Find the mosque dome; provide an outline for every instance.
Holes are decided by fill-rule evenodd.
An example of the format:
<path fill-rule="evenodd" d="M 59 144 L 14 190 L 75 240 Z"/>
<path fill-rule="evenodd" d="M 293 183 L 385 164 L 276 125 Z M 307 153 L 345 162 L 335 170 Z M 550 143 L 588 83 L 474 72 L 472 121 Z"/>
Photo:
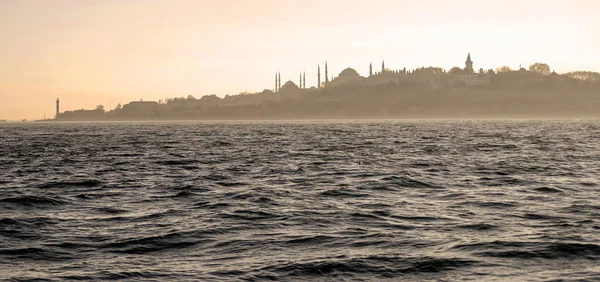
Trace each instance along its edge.
<path fill-rule="evenodd" d="M 300 88 L 295 84 L 295 83 L 291 81 L 287 81 L 282 87 L 281 89 L 284 90 L 295 90 Z"/>
<path fill-rule="evenodd" d="M 346 68 L 346 69 L 342 71 L 339 75 L 339 77 L 343 77 L 348 78 L 358 77 L 360 76 L 358 72 L 355 70 L 351 68 Z"/>
<path fill-rule="evenodd" d="M 341 72 L 331 83 L 332 86 L 337 86 L 347 84 L 351 84 L 360 83 L 361 80 L 362 82 L 363 77 L 361 77 L 357 71 L 351 68 L 347 68 Z"/>

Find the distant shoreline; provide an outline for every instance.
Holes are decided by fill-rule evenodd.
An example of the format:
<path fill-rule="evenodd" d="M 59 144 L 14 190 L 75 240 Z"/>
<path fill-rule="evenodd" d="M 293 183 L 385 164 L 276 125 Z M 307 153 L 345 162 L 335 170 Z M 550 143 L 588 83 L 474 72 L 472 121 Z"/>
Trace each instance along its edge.
<path fill-rule="evenodd" d="M 183 118 L 163 119 L 159 118 L 137 119 L 90 119 L 68 120 L 35 120 L 34 123 L 76 123 L 87 122 L 91 123 L 132 122 L 312 122 L 337 122 L 358 121 L 363 122 L 374 121 L 467 121 L 474 120 L 489 121 L 532 120 L 600 120 L 600 114 L 594 116 L 590 115 L 586 116 L 482 116 L 460 117 L 386 117 L 382 116 L 372 117 L 301 117 L 279 118 L 219 118 L 221 119 L 213 118 L 198 119 L 196 118 Z M 15 121 L 10 123 L 25 123 L 23 122 Z"/>
<path fill-rule="evenodd" d="M 147 121 L 170 120 L 285 120 L 408 119 L 529 119 L 600 118 L 600 84 L 595 82 L 582 82 L 556 75 L 544 76 L 522 73 L 508 75 L 504 74 L 494 75 L 489 85 L 484 85 L 455 88 L 450 86 L 434 87 L 429 82 L 391 83 L 372 86 L 368 85 L 343 85 L 321 89 L 301 89 L 293 85 L 282 88 L 279 93 L 268 90 L 253 94 L 243 94 L 221 98 L 211 95 L 197 99 L 193 97 L 168 99 L 164 101 L 135 101 L 106 112 L 101 104 L 93 110 L 82 110 L 69 111 L 58 114 L 56 120 L 61 121 Z"/>

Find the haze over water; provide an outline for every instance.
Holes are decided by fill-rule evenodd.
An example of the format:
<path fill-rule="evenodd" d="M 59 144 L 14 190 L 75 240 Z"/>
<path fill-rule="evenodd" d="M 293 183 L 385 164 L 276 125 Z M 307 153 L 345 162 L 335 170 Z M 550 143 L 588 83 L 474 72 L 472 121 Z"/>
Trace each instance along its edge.
<path fill-rule="evenodd" d="M 600 279 L 599 194 L 600 126 L 596 120 L 566 121 L 427 121 L 163 123 L 96 123 L 0 124 L 0 278 L 18 281 L 116 280 L 139 281 L 255 280 L 477 280 L 505 280 Z"/>

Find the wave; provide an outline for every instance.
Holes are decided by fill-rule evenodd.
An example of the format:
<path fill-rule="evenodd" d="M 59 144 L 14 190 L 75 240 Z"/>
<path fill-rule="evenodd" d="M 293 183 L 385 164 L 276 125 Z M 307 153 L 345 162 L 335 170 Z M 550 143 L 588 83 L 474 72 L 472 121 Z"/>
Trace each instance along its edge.
<path fill-rule="evenodd" d="M 457 228 L 474 230 L 479 231 L 484 231 L 496 229 L 498 228 L 497 226 L 490 224 L 482 223 L 478 223 L 480 224 L 472 224 L 458 225 Z"/>
<path fill-rule="evenodd" d="M 442 220 L 447 220 L 449 219 L 444 217 L 426 216 L 413 216 L 395 215 L 390 216 L 395 219 L 405 220 L 422 222 L 426 222 Z"/>
<path fill-rule="evenodd" d="M 11 218 L 2 218 L 0 221 L 0 235 L 9 238 L 16 238 L 22 240 L 34 240 L 42 237 L 38 229 L 39 225 L 22 220 L 15 219 Z"/>
<path fill-rule="evenodd" d="M 82 187 L 96 187 L 101 185 L 102 183 L 101 181 L 92 179 L 88 179 L 90 180 L 75 181 L 71 181 L 51 182 L 45 183 L 37 186 L 37 188 L 61 188 Z"/>
<path fill-rule="evenodd" d="M 69 253 L 55 250 L 52 250 L 48 248 L 34 247 L 25 247 L 23 248 L 4 248 L 0 249 L 0 257 L 5 257 L 9 259 L 22 259 L 29 260 L 52 261 L 60 261 L 74 259 L 75 257 Z"/>
<path fill-rule="evenodd" d="M 543 214 L 529 213 L 525 213 L 525 214 L 518 216 L 525 219 L 534 220 L 558 220 L 563 219 L 560 217 L 547 215 Z"/>
<path fill-rule="evenodd" d="M 203 243 L 215 242 L 213 239 L 203 238 L 200 233 L 192 232 L 175 232 L 169 234 L 139 238 L 135 238 L 115 241 L 101 246 L 100 249 L 108 252 L 132 254 L 143 254 L 176 249 L 182 249 L 194 246 Z"/>
<path fill-rule="evenodd" d="M 120 214 L 129 212 L 128 210 L 111 207 L 102 207 L 100 208 L 96 208 L 97 211 L 108 214 Z"/>
<path fill-rule="evenodd" d="M 186 198 L 196 196 L 196 194 L 192 192 L 185 190 L 183 191 L 181 191 L 171 197 L 175 198 Z"/>
<path fill-rule="evenodd" d="M 485 208 L 506 209 L 507 209 L 519 206 L 519 204 L 517 203 L 498 202 L 494 201 L 486 202 L 482 201 L 470 201 L 462 203 L 458 204 L 460 205 L 471 205 Z"/>
<path fill-rule="evenodd" d="M 355 198 L 368 197 L 369 195 L 365 193 L 361 193 L 354 191 L 350 189 L 345 189 L 341 188 L 343 189 L 334 189 L 328 190 L 320 193 L 318 194 L 322 196 L 337 197 L 348 198 L 346 197 Z"/>
<path fill-rule="evenodd" d="M 289 239 L 284 241 L 283 244 L 286 245 L 311 245 L 313 246 L 325 243 L 329 243 L 339 239 L 338 237 L 322 235 L 317 235 L 313 236 L 293 236 L 296 238 Z"/>
<path fill-rule="evenodd" d="M 390 177 L 385 177 L 381 179 L 385 184 L 399 187 L 414 188 L 440 188 L 435 185 L 432 184 L 407 177 L 389 176 Z"/>
<path fill-rule="evenodd" d="M 543 193 L 564 193 L 564 191 L 558 188 L 550 187 L 537 187 L 539 188 L 535 188 L 532 190 L 538 192 Z"/>
<path fill-rule="evenodd" d="M 224 187 L 234 187 L 245 186 L 249 185 L 248 183 L 238 182 L 232 182 L 220 181 L 215 183 L 217 184 Z"/>
<path fill-rule="evenodd" d="M 213 203 L 209 201 L 200 201 L 202 202 L 198 202 L 193 205 L 194 207 L 206 209 L 222 209 L 232 207 L 232 205 L 228 203 Z"/>
<path fill-rule="evenodd" d="M 20 205 L 25 206 L 48 206 L 48 205 L 52 206 L 63 205 L 69 203 L 69 201 L 63 199 L 58 197 L 49 197 L 29 195 L 27 196 L 23 196 L 6 198 L 0 199 L 0 203 L 7 203 Z"/>
<path fill-rule="evenodd" d="M 31 225 L 25 222 L 18 220 L 10 218 L 3 218 L 1 219 L 0 220 L 0 226 L 12 226 L 23 227 L 27 227 L 31 226 Z"/>
<path fill-rule="evenodd" d="M 185 278 L 189 279 L 191 277 L 185 277 L 185 275 L 180 275 L 170 274 L 152 271 L 100 271 L 100 272 L 89 274 L 91 275 L 68 275 L 58 276 L 59 281 L 69 280 L 78 281 L 111 281 L 116 280 L 137 281 L 141 280 L 154 281 L 174 281 L 185 280 Z M 45 280 L 41 280 L 35 279 L 31 281 L 47 281 Z"/>
<path fill-rule="evenodd" d="M 519 250 L 497 251 L 480 252 L 475 254 L 481 256 L 485 256 L 520 259 L 532 259 L 536 258 L 543 259 L 580 259 L 593 260 L 595 261 L 600 260 L 600 246 L 593 244 L 556 243 L 547 246 L 532 250 Z"/>
<path fill-rule="evenodd" d="M 224 218 L 240 220 L 246 220 L 253 221 L 257 220 L 274 219 L 282 217 L 281 215 L 277 215 L 275 214 L 262 211 L 246 210 L 236 210 L 232 213 L 228 213 L 220 214 L 219 217 Z"/>
<path fill-rule="evenodd" d="M 543 259 L 577 259 L 600 260 L 600 245 L 595 244 L 575 243 L 557 243 L 535 242 L 527 242 L 495 241 L 480 243 L 458 245 L 453 248 L 456 249 L 471 251 L 474 255 L 479 256 L 522 259 L 532 259 L 536 258 Z"/>
<path fill-rule="evenodd" d="M 199 162 L 196 160 L 187 160 L 183 159 L 185 160 L 166 160 L 156 161 L 155 163 L 157 164 L 171 166 L 181 166 L 197 164 Z"/>
<path fill-rule="evenodd" d="M 259 274 L 252 275 L 252 278 L 259 279 L 263 279 L 269 276 L 290 278 L 315 279 L 321 279 L 325 277 L 334 278 L 347 278 L 360 279 L 360 277 L 381 278 L 397 278 L 407 275 L 413 275 L 446 272 L 475 265 L 477 261 L 455 258 L 433 258 L 429 257 L 415 258 L 405 258 L 378 256 L 371 256 L 362 258 L 321 260 L 308 262 L 298 262 L 269 266 L 258 269 Z M 230 274 L 224 272 L 218 273 L 211 273 L 220 276 L 227 276 Z"/>

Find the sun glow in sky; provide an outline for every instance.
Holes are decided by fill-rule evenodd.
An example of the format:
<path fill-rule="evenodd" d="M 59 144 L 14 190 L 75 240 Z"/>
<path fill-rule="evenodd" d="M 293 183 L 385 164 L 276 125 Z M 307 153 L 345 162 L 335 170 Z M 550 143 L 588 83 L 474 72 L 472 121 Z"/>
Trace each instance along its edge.
<path fill-rule="evenodd" d="M 236 94 L 244 91 L 255 92 L 273 88 L 275 72 L 281 71 L 283 80 L 297 81 L 300 71 L 306 71 L 308 86 L 316 85 L 316 67 L 328 61 L 330 75 L 336 75 L 345 68 L 352 67 L 365 76 L 371 61 L 377 70 L 384 59 L 388 68 L 395 69 L 437 66 L 449 69 L 454 66 L 464 67 L 467 52 L 471 52 L 475 68 L 493 69 L 505 65 L 515 69 L 521 64 L 526 67 L 535 62 L 544 62 L 560 73 L 578 70 L 600 71 L 600 3 L 594 0 L 584 1 L 474 1 L 328 0 L 214 0 L 54 0 L 0 0 L 0 119 L 41 119 L 44 114 L 53 118 L 55 99 L 61 98 L 61 111 L 83 108 L 91 109 L 100 104 L 110 109 L 133 100 L 154 100 L 175 97 Z"/>

